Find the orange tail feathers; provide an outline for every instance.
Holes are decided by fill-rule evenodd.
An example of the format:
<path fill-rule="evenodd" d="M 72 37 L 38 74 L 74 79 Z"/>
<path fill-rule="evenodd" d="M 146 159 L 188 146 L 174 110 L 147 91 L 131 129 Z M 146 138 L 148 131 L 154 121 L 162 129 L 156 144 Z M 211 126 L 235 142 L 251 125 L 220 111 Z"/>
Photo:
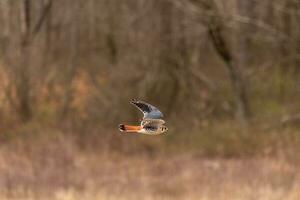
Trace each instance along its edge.
<path fill-rule="evenodd" d="M 140 126 L 134 126 L 121 124 L 119 126 L 119 130 L 123 132 L 137 132 L 143 128 Z"/>

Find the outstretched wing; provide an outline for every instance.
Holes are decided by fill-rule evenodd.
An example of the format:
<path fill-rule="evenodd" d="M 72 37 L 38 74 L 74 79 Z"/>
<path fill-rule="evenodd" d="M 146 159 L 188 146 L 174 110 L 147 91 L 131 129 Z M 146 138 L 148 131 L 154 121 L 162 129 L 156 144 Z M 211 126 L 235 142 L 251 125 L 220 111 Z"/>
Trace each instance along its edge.
<path fill-rule="evenodd" d="M 143 112 L 144 116 L 143 119 L 161 119 L 163 118 L 163 114 L 155 107 L 149 104 L 142 101 L 136 100 L 134 99 L 129 102 L 136 106 L 139 110 Z"/>

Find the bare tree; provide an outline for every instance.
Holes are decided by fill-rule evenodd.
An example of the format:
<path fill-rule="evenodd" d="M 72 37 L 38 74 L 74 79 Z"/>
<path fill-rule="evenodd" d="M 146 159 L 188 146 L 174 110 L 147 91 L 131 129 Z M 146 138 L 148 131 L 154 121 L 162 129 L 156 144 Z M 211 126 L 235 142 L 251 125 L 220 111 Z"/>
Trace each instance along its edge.
<path fill-rule="evenodd" d="M 32 57 L 31 53 L 34 40 L 37 35 L 41 30 L 41 28 L 50 10 L 52 4 L 52 0 L 50 0 L 46 3 L 42 9 L 41 14 L 37 17 L 33 17 L 33 6 L 31 0 L 24 0 L 20 2 L 10 2 L 7 6 L 14 6 L 18 5 L 19 7 L 18 12 L 19 10 L 20 21 L 16 23 L 17 22 L 11 20 L 10 23 L 15 23 L 8 26 L 15 28 L 15 32 L 14 34 L 10 34 L 9 37 L 10 49 L 8 53 L 7 60 L 8 65 L 13 65 L 8 68 L 13 78 L 14 82 L 10 83 L 15 86 L 10 88 L 11 89 L 15 88 L 15 96 L 13 105 L 16 109 L 19 114 L 22 121 L 27 121 L 31 119 L 32 115 L 32 107 L 31 109 L 32 101 L 31 97 L 32 93 L 32 85 L 31 78 L 30 74 L 32 70 L 32 63 L 31 61 Z M 11 12 L 9 18 L 16 18 L 15 13 Z M 16 24 L 20 26 L 16 28 Z M 21 30 L 18 34 L 17 30 Z M 7 93 L 12 95 L 12 92 Z M 16 8 L 11 8 L 14 9 L 16 12 Z"/>
<path fill-rule="evenodd" d="M 68 58 L 66 62 L 65 63 L 66 67 L 62 68 L 66 70 L 62 70 L 64 74 L 65 75 L 63 79 L 64 84 L 64 91 L 65 89 L 62 99 L 62 106 L 60 116 L 60 120 L 62 120 L 66 118 L 70 111 L 70 107 L 74 97 L 73 84 L 78 66 L 78 56 L 79 56 L 77 43 L 79 30 L 78 28 L 78 24 L 79 16 L 78 18 L 80 5 L 79 2 L 74 2 L 73 5 L 73 11 L 71 14 L 71 19 L 69 29 L 69 33 L 70 37 L 69 38 L 67 51 L 68 53 Z"/>
<path fill-rule="evenodd" d="M 189 1 L 192 3 L 192 7 L 199 10 L 198 12 L 199 14 L 206 13 L 201 20 L 202 22 L 207 28 L 208 35 L 217 53 L 224 62 L 230 77 L 232 88 L 234 100 L 236 108 L 236 119 L 244 126 L 246 126 L 248 122 L 248 118 L 250 113 L 248 92 L 246 81 L 243 72 L 243 68 L 242 63 L 237 62 L 232 49 L 230 48 L 229 41 L 226 37 L 224 33 L 226 30 L 225 26 L 226 21 L 220 13 L 218 7 L 214 1 L 202 1 Z M 246 62 L 246 52 L 240 52 L 240 62 Z M 242 43 L 240 47 L 244 47 L 246 44 Z"/>

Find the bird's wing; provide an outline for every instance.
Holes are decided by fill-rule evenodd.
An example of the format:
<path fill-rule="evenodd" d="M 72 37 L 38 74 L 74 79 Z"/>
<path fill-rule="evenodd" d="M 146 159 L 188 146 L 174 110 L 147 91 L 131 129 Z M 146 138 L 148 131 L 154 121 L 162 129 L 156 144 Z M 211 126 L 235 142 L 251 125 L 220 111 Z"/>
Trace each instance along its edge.
<path fill-rule="evenodd" d="M 161 119 L 144 119 L 141 121 L 141 125 L 142 127 L 147 126 L 159 126 L 165 124 L 165 121 Z"/>
<path fill-rule="evenodd" d="M 143 112 L 144 116 L 143 119 L 161 119 L 163 118 L 163 114 L 155 107 L 149 104 L 142 101 L 137 100 L 133 99 L 130 103 L 136 106 L 139 110 Z"/>

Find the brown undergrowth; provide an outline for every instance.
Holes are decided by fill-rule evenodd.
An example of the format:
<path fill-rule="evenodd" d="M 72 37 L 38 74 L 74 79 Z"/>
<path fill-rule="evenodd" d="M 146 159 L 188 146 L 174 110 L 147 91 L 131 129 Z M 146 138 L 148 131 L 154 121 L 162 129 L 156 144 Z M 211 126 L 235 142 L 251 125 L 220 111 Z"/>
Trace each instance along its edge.
<path fill-rule="evenodd" d="M 289 135 L 289 131 L 273 133 L 268 133 L 272 137 L 256 139 L 264 141 L 256 149 L 239 152 L 239 148 L 253 148 L 249 146 L 242 147 L 244 142 L 234 134 L 227 137 L 218 135 L 218 131 L 200 133 L 196 136 L 192 134 L 185 139 L 179 132 L 177 136 L 171 134 L 158 137 L 152 137 L 140 135 L 122 135 L 116 130 L 104 132 L 96 131 L 87 133 L 83 135 L 60 129 L 40 127 L 31 128 L 27 127 L 14 133 L 5 133 L 1 136 L 0 159 L 0 199 L 58 199 L 62 200 L 97 199 L 225 199 L 262 199 L 277 199 L 296 200 L 300 198 L 300 178 L 299 163 L 296 150 L 283 145 L 291 143 L 290 139 L 279 139 L 278 135 L 282 134 Z M 204 134 L 215 134 L 214 139 L 208 139 Z M 237 147 L 229 147 L 235 144 Z M 220 149 L 213 151 L 212 148 Z"/>

